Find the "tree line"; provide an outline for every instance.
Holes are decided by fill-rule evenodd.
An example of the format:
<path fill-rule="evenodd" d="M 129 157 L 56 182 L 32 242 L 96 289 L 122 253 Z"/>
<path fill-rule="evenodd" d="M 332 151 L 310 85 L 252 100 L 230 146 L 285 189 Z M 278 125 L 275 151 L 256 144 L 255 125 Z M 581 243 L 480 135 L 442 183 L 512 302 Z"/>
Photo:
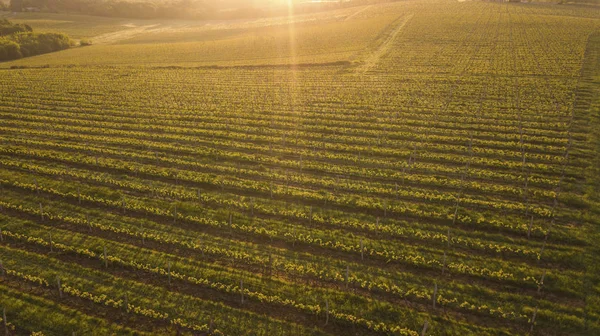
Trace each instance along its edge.
<path fill-rule="evenodd" d="M 56 33 L 35 33 L 29 25 L 23 24 L 15 24 L 3 18 L 0 22 L 0 61 L 4 61 L 13 60 L 36 55 L 53 52 L 70 48 L 73 44 L 69 37 L 64 34 Z"/>
<path fill-rule="evenodd" d="M 141 19 L 158 19 L 162 18 L 175 19 L 236 19 L 288 15 L 287 5 L 289 0 L 272 0 L 264 2 L 272 6 L 256 7 L 251 0 L 222 0 L 218 1 L 202 0 L 145 0 L 141 1 L 125 0 L 10 0 L 10 11 L 17 12 L 32 10 L 46 12 L 72 13 L 110 17 L 123 17 Z M 331 1 L 316 3 L 304 0 L 293 0 L 295 7 L 294 11 L 296 14 L 320 11 L 337 8 L 382 2 L 388 2 L 397 0 L 373 0 Z"/>

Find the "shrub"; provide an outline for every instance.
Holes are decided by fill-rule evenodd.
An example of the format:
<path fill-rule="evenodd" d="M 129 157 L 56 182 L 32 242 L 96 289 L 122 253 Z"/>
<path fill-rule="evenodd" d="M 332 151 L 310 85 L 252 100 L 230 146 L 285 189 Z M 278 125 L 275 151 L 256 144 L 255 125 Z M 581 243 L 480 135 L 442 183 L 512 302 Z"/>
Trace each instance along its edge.
<path fill-rule="evenodd" d="M 86 38 L 82 39 L 81 39 L 79 43 L 80 46 L 90 46 L 92 45 L 92 41 L 89 39 L 84 39 Z"/>

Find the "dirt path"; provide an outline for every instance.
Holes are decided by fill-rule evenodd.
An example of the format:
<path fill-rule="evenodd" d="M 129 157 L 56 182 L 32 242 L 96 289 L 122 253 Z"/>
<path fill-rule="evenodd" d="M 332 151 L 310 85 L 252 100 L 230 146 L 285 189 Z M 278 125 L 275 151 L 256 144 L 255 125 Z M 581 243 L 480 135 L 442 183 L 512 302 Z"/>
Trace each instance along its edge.
<path fill-rule="evenodd" d="M 374 52 L 365 60 L 364 64 L 357 69 L 357 73 L 364 73 L 368 71 L 378 64 L 380 60 L 384 55 L 388 53 L 393 46 L 394 41 L 397 36 L 414 15 L 415 14 L 408 14 L 403 17 L 398 23 L 396 27 Z"/>
<path fill-rule="evenodd" d="M 93 37 L 92 40 L 94 44 L 108 44 L 117 42 L 123 40 L 129 39 L 147 32 L 153 28 L 160 26 L 159 24 L 139 26 L 136 26 L 132 24 L 128 24 L 123 26 L 127 28 L 119 31 L 104 34 Z"/>
<path fill-rule="evenodd" d="M 374 6 L 372 5 L 368 5 L 354 13 L 354 14 L 349 15 L 344 21 L 348 21 L 354 18 L 372 7 Z"/>

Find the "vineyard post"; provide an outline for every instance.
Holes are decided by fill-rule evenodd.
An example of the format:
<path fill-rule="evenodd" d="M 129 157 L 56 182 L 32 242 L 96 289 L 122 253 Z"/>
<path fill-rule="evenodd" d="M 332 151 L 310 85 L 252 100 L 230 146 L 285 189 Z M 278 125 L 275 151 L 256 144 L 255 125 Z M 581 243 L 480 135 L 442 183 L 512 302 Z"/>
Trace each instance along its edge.
<path fill-rule="evenodd" d="M 349 282 L 349 265 L 347 265 L 346 268 L 345 280 L 345 284 L 346 288 L 348 288 Z"/>
<path fill-rule="evenodd" d="M 0 275 L 4 276 L 5 274 L 5 269 L 4 269 L 2 260 L 0 260 Z"/>
<path fill-rule="evenodd" d="M 313 208 L 314 207 L 310 206 L 309 222 L 309 225 L 312 225 L 313 212 Z"/>
<path fill-rule="evenodd" d="M 527 238 L 530 239 L 531 233 L 533 222 L 534 217 L 532 214 L 531 217 L 530 222 L 528 228 Z"/>
<path fill-rule="evenodd" d="M 78 204 L 81 204 L 81 195 L 80 188 L 78 185 L 77 190 Z"/>
<path fill-rule="evenodd" d="M 240 282 L 240 288 L 241 300 L 241 304 L 244 304 L 244 290 L 243 279 L 241 279 Z"/>
<path fill-rule="evenodd" d="M 542 258 L 542 256 L 544 252 L 547 242 L 548 238 L 548 234 L 546 234 L 545 239 L 539 254 L 538 257 L 537 263 L 539 264 Z"/>
<path fill-rule="evenodd" d="M 92 226 L 90 220 L 89 214 L 86 214 L 86 222 L 88 225 L 90 234 L 92 231 Z"/>
<path fill-rule="evenodd" d="M 200 202 L 201 200 L 201 192 L 199 188 L 197 190 L 196 188 L 197 197 Z"/>
<path fill-rule="evenodd" d="M 269 275 L 272 275 L 273 267 L 273 256 L 271 253 L 269 256 Z"/>
<path fill-rule="evenodd" d="M 62 298 L 63 296 L 62 290 L 60 277 L 57 276 L 56 281 L 57 281 L 57 285 L 59 296 L 59 298 Z"/>
<path fill-rule="evenodd" d="M 44 220 L 43 207 L 41 203 L 39 203 L 39 207 L 41 219 L 42 222 Z"/>
<path fill-rule="evenodd" d="M 52 236 L 50 232 L 49 235 L 49 240 L 50 252 L 53 252 L 53 247 Z"/>
<path fill-rule="evenodd" d="M 538 310 L 538 307 L 536 307 L 531 320 L 530 334 L 534 333 L 533 332 L 534 327 L 537 314 Z"/>
<path fill-rule="evenodd" d="M 8 326 L 6 314 L 6 309 L 7 308 L 3 307 L 2 317 L 3 321 L 4 331 L 5 335 L 8 336 Z"/>
<path fill-rule="evenodd" d="M 36 192 L 39 196 L 40 193 L 40 190 L 39 185 L 36 177 L 34 180 L 35 184 Z"/>
<path fill-rule="evenodd" d="M 442 276 L 445 272 L 447 264 L 447 253 L 450 247 L 451 237 L 450 232 L 450 228 L 447 228 L 447 245 L 445 250 L 444 251 L 443 263 L 442 274 Z"/>
<path fill-rule="evenodd" d="M 423 327 L 421 334 L 421 336 L 425 336 L 429 325 L 428 326 L 428 321 L 426 320 Z"/>
<path fill-rule="evenodd" d="M 3 237 L 2 230 L 0 227 L 0 242 L 3 242 Z"/>
<path fill-rule="evenodd" d="M 406 167 L 405 166 L 402 170 L 402 186 L 404 186 L 405 182 Z"/>
<path fill-rule="evenodd" d="M 174 204 L 174 209 L 173 213 L 174 223 L 176 223 L 177 219 L 177 204 Z"/>
<path fill-rule="evenodd" d="M 446 274 L 445 273 L 447 258 L 447 250 L 444 250 L 443 260 L 442 275 Z"/>
<path fill-rule="evenodd" d="M 168 285 L 171 286 L 171 269 L 172 263 L 170 262 L 168 262 Z"/>
<path fill-rule="evenodd" d="M 543 273 L 538 286 L 537 293 L 540 293 L 542 288 L 544 284 L 544 280 L 546 275 L 547 270 L 544 270 L 544 273 Z"/>
<path fill-rule="evenodd" d="M 361 237 L 360 242 L 361 258 L 361 260 L 364 260 L 364 249 L 363 240 Z"/>
<path fill-rule="evenodd" d="M 329 306 L 328 299 L 326 299 L 326 320 L 325 325 L 329 324 L 328 323 L 329 317 Z"/>
<path fill-rule="evenodd" d="M 436 304 L 437 298 L 438 287 L 437 283 L 434 283 L 434 287 L 433 300 L 432 299 L 433 303 L 433 307 L 434 309 L 436 308 Z"/>
<path fill-rule="evenodd" d="M 388 216 L 387 215 L 388 202 L 386 199 L 383 204 L 384 212 L 384 218 Z"/>
<path fill-rule="evenodd" d="M 126 314 L 128 311 L 128 295 L 126 292 L 124 296 L 124 300 L 123 307 Z"/>
<path fill-rule="evenodd" d="M 103 254 L 104 264 L 105 268 L 108 268 L 108 262 L 107 257 L 106 246 L 103 246 Z"/>

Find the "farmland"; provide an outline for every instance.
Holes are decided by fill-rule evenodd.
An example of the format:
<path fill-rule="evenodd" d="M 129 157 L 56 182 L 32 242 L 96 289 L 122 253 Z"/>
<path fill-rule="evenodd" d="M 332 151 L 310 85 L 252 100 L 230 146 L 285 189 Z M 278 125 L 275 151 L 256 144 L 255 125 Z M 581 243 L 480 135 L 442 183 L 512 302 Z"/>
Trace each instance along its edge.
<path fill-rule="evenodd" d="M 4 313 L 0 333 L 20 335 L 260 335 L 599 335 L 600 323 L 600 12 L 581 6 L 440 1 L 394 2 L 293 17 L 229 22 L 138 21 L 59 14 L 23 13 L 10 19 L 47 32 L 64 31 L 76 38 L 91 38 L 95 45 L 0 64 L 0 307 Z"/>

